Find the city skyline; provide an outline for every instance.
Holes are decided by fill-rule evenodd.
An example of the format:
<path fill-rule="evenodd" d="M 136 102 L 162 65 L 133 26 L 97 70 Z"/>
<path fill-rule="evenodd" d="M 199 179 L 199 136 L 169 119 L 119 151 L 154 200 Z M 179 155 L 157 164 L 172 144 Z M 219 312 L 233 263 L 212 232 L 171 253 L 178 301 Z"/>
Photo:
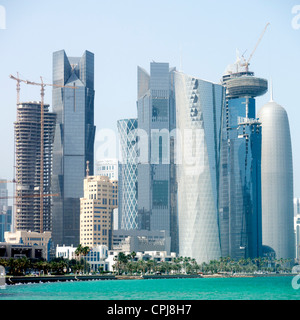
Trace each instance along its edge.
<path fill-rule="evenodd" d="M 32 1 L 22 3 L 15 1 L 0 1 L 6 10 L 6 29 L 0 31 L 0 36 L 5 47 L 0 53 L 1 60 L 6 62 L 0 77 L 0 83 L 6 90 L 0 96 L 3 115 L 2 135 L 8 138 L 1 140 L 1 148 L 7 150 L 7 156 L 1 161 L 0 176 L 5 179 L 13 180 L 13 124 L 16 113 L 16 96 L 15 83 L 9 79 L 9 75 L 18 72 L 26 79 L 39 81 L 40 75 L 50 84 L 52 80 L 52 51 L 63 49 L 74 56 L 79 55 L 86 49 L 91 51 L 96 55 L 95 74 L 95 124 L 98 130 L 107 127 L 117 132 L 117 119 L 136 117 L 136 66 L 147 65 L 152 60 L 166 62 L 187 74 L 218 83 L 227 65 L 234 62 L 236 49 L 247 58 L 253 49 L 266 23 L 271 23 L 252 59 L 250 69 L 263 78 L 273 80 L 276 101 L 285 107 L 290 118 L 294 166 L 294 195 L 299 197 L 300 153 L 297 147 L 297 137 L 300 133 L 297 123 L 299 112 L 296 103 L 297 82 L 300 74 L 296 54 L 300 47 L 299 41 L 300 31 L 293 26 L 293 7 L 297 4 L 294 0 L 271 4 L 267 1 L 238 2 L 230 0 L 226 5 L 220 1 L 215 5 L 200 1 L 183 2 L 179 1 L 152 2 L 152 6 L 136 1 L 115 1 L 112 5 L 102 2 L 88 1 L 86 6 L 76 5 L 70 7 L 70 1 L 37 4 Z M 82 41 L 76 41 L 74 33 L 68 42 L 58 31 L 72 22 L 63 14 L 67 9 L 72 11 L 72 19 L 84 19 L 86 26 L 77 31 L 77 37 Z M 39 90 L 21 84 L 21 101 L 39 100 Z M 268 94 L 257 100 L 257 112 L 268 100 Z M 52 108 L 51 89 L 47 87 L 45 100 Z M 26 17 L 33 13 L 37 19 L 33 25 Z M 115 93 L 114 82 L 117 78 L 122 84 Z M 47 28 L 54 15 L 57 15 L 56 24 Z M 94 9 L 88 19 L 87 11 L 90 4 Z M 22 53 L 14 49 L 17 44 L 23 47 Z M 92 28 L 97 34 L 88 35 L 88 28 Z M 155 24 L 150 24 L 152 16 L 155 16 Z M 95 154 L 100 143 L 96 139 Z M 227 16 L 231 14 L 236 18 L 231 21 Z M 156 12 L 156 3 L 161 10 Z M 105 109 L 105 118 L 101 115 Z M 10 195 L 12 187 L 8 186 Z M 251 19 L 245 19 L 245 15 Z"/>
<path fill-rule="evenodd" d="M 0 62 L 1 147 L 4 152 L 0 164 L 0 292 L 0 300 L 61 300 L 110 300 L 173 299 L 196 300 L 237 299 L 300 300 L 300 149 L 299 102 L 300 66 L 298 58 L 300 50 L 300 0 L 217 0 L 213 1 L 197 0 L 87 0 L 41 1 L 0 0 Z M 106 307 L 106 315 L 188 315 L 193 304 L 163 304 L 123 307 L 114 302 L 114 307 Z"/>

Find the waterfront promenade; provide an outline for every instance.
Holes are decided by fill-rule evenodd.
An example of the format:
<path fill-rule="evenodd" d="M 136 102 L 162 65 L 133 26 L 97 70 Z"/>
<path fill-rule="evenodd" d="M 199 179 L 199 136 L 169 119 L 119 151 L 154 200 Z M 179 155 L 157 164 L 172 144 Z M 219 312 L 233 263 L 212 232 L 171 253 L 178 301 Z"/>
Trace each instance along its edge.
<path fill-rule="evenodd" d="M 177 274 L 171 275 L 144 275 L 140 276 L 124 275 L 72 275 L 50 276 L 6 276 L 6 285 L 24 284 L 35 283 L 40 283 L 78 281 L 84 281 L 107 280 L 135 280 L 158 279 L 176 279 L 199 278 L 238 278 L 245 277 L 249 278 L 254 277 L 291 276 L 295 275 L 291 273 L 275 274 L 270 274 L 210 274 L 202 275 L 204 274 L 194 275 Z"/>

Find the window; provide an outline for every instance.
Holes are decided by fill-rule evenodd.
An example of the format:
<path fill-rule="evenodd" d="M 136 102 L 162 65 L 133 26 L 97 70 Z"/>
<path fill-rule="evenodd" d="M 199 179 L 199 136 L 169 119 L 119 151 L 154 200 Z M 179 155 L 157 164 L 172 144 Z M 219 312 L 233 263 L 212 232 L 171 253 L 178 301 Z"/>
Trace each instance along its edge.
<path fill-rule="evenodd" d="M 153 191 L 152 198 L 153 206 L 156 207 L 167 207 L 168 205 L 168 193 L 169 195 L 168 188 L 168 181 L 166 180 L 154 180 L 153 183 Z"/>
<path fill-rule="evenodd" d="M 153 98 L 152 101 L 152 122 L 159 122 L 166 121 L 168 120 L 168 116 L 169 100 L 164 98 Z"/>

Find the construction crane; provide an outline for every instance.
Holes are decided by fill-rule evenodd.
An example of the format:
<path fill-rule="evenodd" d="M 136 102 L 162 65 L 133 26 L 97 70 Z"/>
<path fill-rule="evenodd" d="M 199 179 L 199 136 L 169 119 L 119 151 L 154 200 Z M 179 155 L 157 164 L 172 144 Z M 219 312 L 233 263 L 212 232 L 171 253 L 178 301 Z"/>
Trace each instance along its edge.
<path fill-rule="evenodd" d="M 0 197 L 0 199 L 7 199 L 22 198 L 27 198 L 42 197 L 58 196 L 60 195 L 57 193 L 55 194 L 44 194 L 42 195 L 38 194 L 34 195 L 20 196 L 12 196 Z"/>
<path fill-rule="evenodd" d="M 16 183 L 16 180 L 14 179 L 12 180 L 1 180 L 0 183 Z"/>
<path fill-rule="evenodd" d="M 245 66 L 246 70 L 247 73 L 249 70 L 250 61 L 257 48 L 265 33 L 267 28 L 270 24 L 271 23 L 267 23 L 258 41 L 257 42 L 255 47 L 249 57 L 247 61 L 245 61 L 245 59 L 243 55 L 242 54 L 242 58 L 244 59 L 245 63 L 240 65 Z"/>
<path fill-rule="evenodd" d="M 17 77 L 10 75 L 10 78 L 16 81 L 17 81 L 17 104 L 21 103 L 20 102 L 20 83 L 23 82 L 26 84 L 31 85 L 36 85 L 41 87 L 41 132 L 40 137 L 41 135 L 40 142 L 41 157 L 40 168 L 41 166 L 40 175 L 40 232 L 43 233 L 43 210 L 44 212 L 43 204 L 43 200 L 44 178 L 43 172 L 44 164 L 44 111 L 44 105 L 45 87 L 48 86 L 64 88 L 79 89 L 75 86 L 68 86 L 52 84 L 48 84 L 44 83 L 42 77 L 40 77 L 41 81 L 40 83 L 33 82 L 28 80 L 21 79 L 19 78 L 19 74 L 17 72 Z"/>

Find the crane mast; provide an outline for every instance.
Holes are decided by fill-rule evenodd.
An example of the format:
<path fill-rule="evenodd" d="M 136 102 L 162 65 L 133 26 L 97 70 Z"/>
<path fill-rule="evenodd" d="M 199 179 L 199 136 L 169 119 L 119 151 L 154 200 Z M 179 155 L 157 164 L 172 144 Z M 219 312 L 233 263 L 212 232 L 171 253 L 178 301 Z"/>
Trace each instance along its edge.
<path fill-rule="evenodd" d="M 244 64 L 241 65 L 246 67 L 246 72 L 250 71 L 249 70 L 250 61 L 252 58 L 256 50 L 264 35 L 267 29 L 267 28 L 270 24 L 271 23 L 267 23 L 256 44 L 247 61 L 246 60 Z"/>
<path fill-rule="evenodd" d="M 44 105 L 45 87 L 48 86 L 64 88 L 68 88 L 77 89 L 77 86 L 67 86 L 52 84 L 48 84 L 44 83 L 42 77 L 40 77 L 41 81 L 40 83 L 33 82 L 28 80 L 20 79 L 18 72 L 16 77 L 10 74 L 10 78 L 17 81 L 17 106 L 20 102 L 20 83 L 22 82 L 28 85 L 36 85 L 41 87 L 40 96 L 41 94 L 41 118 L 40 122 L 41 126 L 40 135 L 40 184 L 39 188 L 40 192 L 40 233 L 43 233 L 43 215 L 44 207 L 43 198 L 46 196 L 54 196 L 50 194 L 48 195 L 44 195 L 44 138 Z M 19 198 L 14 196 L 13 198 Z"/>

